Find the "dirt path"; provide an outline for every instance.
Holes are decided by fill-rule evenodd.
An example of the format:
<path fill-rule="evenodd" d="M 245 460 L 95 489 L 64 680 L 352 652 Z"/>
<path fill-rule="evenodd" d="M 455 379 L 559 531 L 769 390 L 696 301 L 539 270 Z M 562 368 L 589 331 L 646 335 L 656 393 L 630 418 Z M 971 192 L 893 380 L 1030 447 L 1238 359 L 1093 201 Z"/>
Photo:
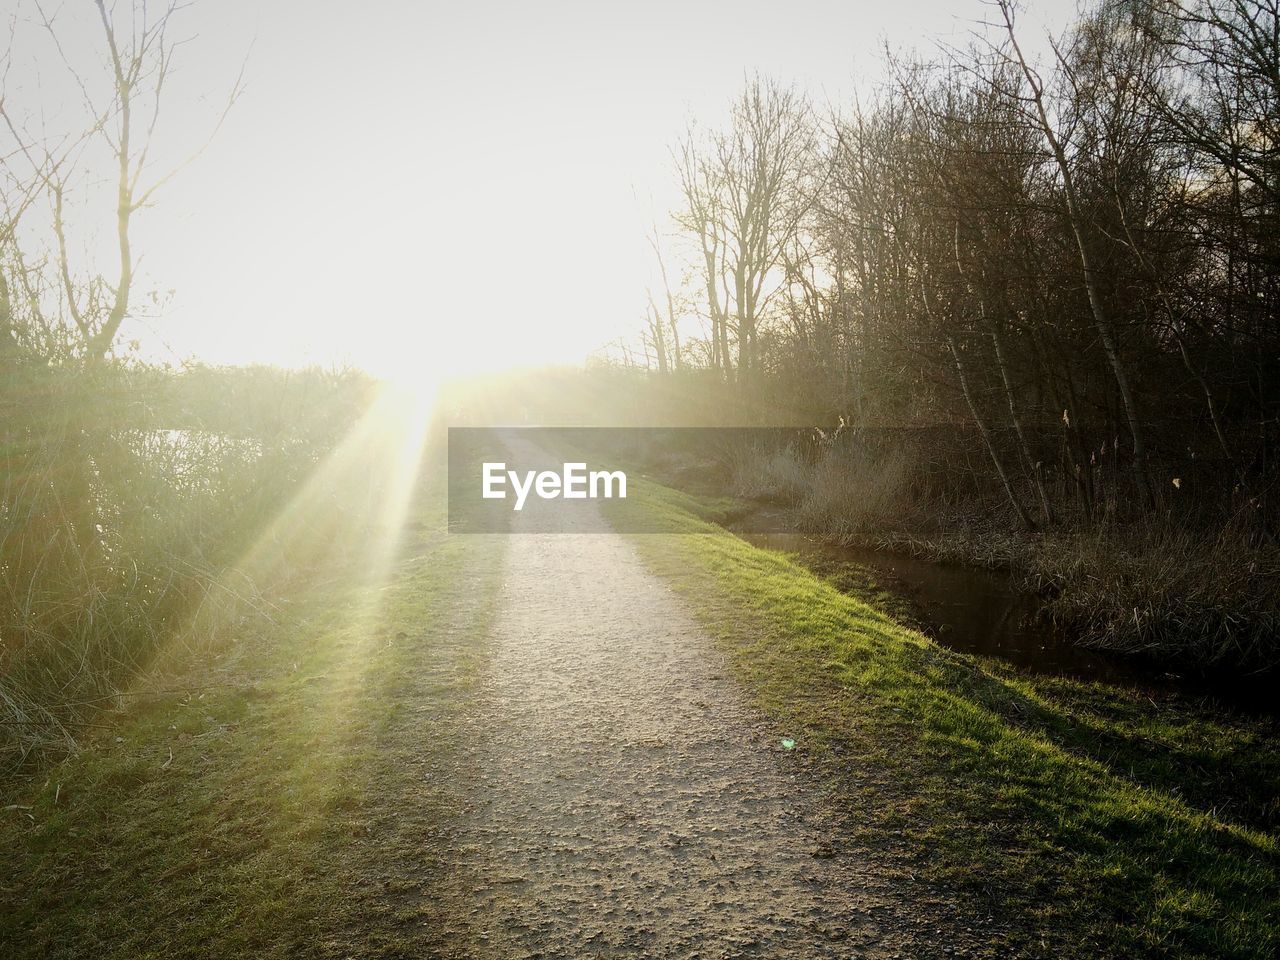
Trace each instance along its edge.
<path fill-rule="evenodd" d="M 794 756 L 760 726 L 716 651 L 667 587 L 644 569 L 627 541 L 610 535 L 527 534 L 511 536 L 490 674 L 482 695 L 484 740 L 476 760 L 476 790 L 468 828 L 460 839 L 469 888 L 457 897 L 469 955 L 500 957 L 638 956 L 657 957 L 873 957 L 901 955 L 894 908 L 868 865 L 825 844 L 820 806 Z"/>

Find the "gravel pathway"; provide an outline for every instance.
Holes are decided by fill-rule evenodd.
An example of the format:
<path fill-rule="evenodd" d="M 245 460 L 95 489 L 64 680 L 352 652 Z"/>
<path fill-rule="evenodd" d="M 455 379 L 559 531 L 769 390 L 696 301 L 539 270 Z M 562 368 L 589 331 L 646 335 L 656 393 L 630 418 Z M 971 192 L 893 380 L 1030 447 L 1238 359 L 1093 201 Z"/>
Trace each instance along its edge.
<path fill-rule="evenodd" d="M 464 916 L 455 917 L 469 942 L 459 953 L 500 958 L 605 956 L 684 957 L 891 957 L 900 955 L 894 906 L 867 864 L 824 843 L 821 806 L 796 758 L 760 725 L 719 655 L 669 588 L 646 571 L 626 540 L 610 535 L 530 534 L 511 536 L 489 676 L 481 696 L 486 736 L 475 746 L 475 788 L 460 852 L 466 867 Z"/>

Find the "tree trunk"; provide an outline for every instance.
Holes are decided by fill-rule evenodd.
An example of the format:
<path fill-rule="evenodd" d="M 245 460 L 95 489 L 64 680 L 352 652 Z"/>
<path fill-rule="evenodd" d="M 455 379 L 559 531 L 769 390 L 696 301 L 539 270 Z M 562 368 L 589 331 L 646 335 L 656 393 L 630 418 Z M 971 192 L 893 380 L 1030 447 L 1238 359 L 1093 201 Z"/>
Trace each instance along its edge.
<path fill-rule="evenodd" d="M 954 361 L 963 395 L 1010 503 L 1013 507 L 1020 521 L 1026 529 L 1033 530 L 1037 527 L 1014 491 L 990 436 L 989 431 L 974 402 L 959 350 L 954 336 L 949 336 L 947 342 Z"/>
<path fill-rule="evenodd" d="M 991 319 L 989 324 L 997 365 L 1001 378 L 1012 424 L 1019 442 L 1022 454 L 1031 476 L 1041 506 L 1042 520 L 1046 526 L 1053 524 L 1053 516 L 1050 504 L 1042 479 L 1040 464 L 1034 457 L 1027 440 L 1017 410 L 1014 393 L 1005 361 L 1002 341 L 998 323 Z"/>

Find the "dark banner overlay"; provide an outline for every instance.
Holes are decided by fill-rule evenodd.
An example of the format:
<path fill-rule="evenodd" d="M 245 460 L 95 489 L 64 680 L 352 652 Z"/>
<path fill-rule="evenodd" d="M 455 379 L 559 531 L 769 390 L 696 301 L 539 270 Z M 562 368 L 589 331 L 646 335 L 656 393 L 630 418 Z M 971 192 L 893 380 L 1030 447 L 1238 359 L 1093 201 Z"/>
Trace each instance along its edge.
<path fill-rule="evenodd" d="M 452 427 L 448 433 L 448 520 L 451 533 L 665 533 L 688 528 L 668 511 L 648 509 L 642 503 L 656 484 L 684 493 L 690 511 L 741 532 L 765 533 L 794 531 L 796 502 L 805 487 L 794 478 L 820 469 L 825 462 L 875 461 L 901 450 L 904 442 L 939 453 L 954 445 L 955 431 L 949 428 L 868 431 L 837 428 L 601 428 L 579 427 Z"/>

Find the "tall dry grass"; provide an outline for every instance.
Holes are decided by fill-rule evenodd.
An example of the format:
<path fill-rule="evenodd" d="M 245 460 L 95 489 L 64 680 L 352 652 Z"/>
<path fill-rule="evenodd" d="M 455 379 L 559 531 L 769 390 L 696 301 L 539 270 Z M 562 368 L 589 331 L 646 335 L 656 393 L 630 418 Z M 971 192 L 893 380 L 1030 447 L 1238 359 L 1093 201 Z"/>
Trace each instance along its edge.
<path fill-rule="evenodd" d="M 1085 642 L 1097 646 L 1156 656 L 1176 655 L 1179 659 L 1206 664 L 1231 664 L 1254 668 L 1275 667 L 1280 651 L 1280 547 L 1257 540 L 1236 521 L 1213 527 L 1189 527 L 1167 517 L 1123 526 L 1106 525 L 1096 529 L 1045 537 L 1033 546 L 1026 565 L 1028 580 L 1052 596 L 1051 612 L 1059 620 L 1074 625 Z"/>
<path fill-rule="evenodd" d="M 163 650 L 189 650 L 268 611 L 258 584 L 234 572 L 234 562 L 262 532 L 345 431 L 366 400 L 367 384 L 351 376 L 208 370 L 175 373 L 137 366 L 107 365 L 91 369 L 9 368 L 0 383 L 0 767 L 11 766 L 34 754 L 73 749 L 99 709 L 119 697 L 131 678 Z M 237 411 L 274 411 L 274 421 L 236 418 Z"/>

